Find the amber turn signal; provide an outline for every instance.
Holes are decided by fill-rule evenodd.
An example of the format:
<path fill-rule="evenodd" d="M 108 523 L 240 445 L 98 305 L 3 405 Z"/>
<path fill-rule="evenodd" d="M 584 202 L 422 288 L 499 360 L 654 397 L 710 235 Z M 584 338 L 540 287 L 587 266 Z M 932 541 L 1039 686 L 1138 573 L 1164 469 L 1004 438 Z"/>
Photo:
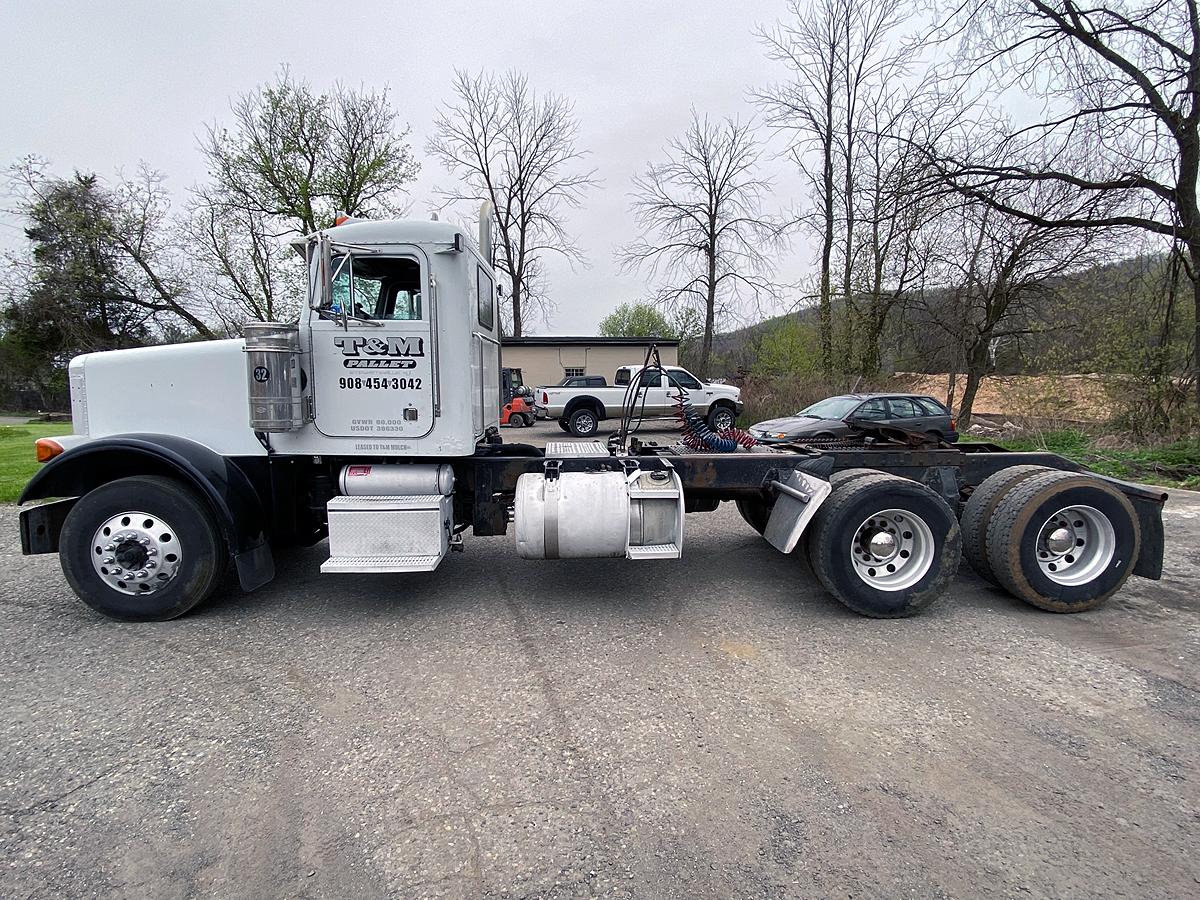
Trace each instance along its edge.
<path fill-rule="evenodd" d="M 63 452 L 63 447 L 56 441 L 50 438 L 39 438 L 35 444 L 37 461 L 40 463 L 46 462 Z"/>

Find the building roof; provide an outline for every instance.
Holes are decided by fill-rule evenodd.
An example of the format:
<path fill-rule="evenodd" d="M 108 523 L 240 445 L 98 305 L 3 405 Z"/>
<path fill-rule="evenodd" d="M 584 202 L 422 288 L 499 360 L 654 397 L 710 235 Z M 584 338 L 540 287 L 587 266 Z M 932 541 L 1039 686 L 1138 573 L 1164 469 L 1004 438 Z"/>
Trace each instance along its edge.
<path fill-rule="evenodd" d="M 675 338 L 653 337 L 547 336 L 523 336 L 521 337 L 503 337 L 501 342 L 503 346 L 514 347 L 563 346 L 633 346 L 644 347 L 653 343 L 663 346 L 679 346 L 680 340 Z"/>

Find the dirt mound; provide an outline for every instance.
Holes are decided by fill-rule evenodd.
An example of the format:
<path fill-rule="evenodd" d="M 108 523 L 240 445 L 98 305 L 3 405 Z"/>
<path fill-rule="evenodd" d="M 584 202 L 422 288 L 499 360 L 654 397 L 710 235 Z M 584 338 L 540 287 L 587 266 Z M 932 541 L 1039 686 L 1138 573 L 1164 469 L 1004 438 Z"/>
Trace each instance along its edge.
<path fill-rule="evenodd" d="M 1112 417 L 1113 398 L 1121 389 L 1118 378 L 1093 374 L 1073 374 L 1069 375 L 1041 375 L 987 376 L 981 384 L 974 405 L 974 413 L 985 416 L 1026 417 L 1061 420 L 1065 422 L 1103 422 Z M 896 373 L 895 380 L 911 392 L 928 394 L 944 402 L 948 395 L 950 376 L 943 374 Z M 966 376 L 959 374 L 955 388 L 954 403 L 957 412 Z"/>

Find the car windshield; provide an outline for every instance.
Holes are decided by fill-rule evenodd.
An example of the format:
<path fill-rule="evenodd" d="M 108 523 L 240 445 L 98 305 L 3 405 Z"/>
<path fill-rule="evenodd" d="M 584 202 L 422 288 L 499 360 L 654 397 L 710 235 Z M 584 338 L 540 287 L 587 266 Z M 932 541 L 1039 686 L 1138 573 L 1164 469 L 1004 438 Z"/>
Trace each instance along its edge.
<path fill-rule="evenodd" d="M 835 397 L 820 401 L 800 411 L 795 415 L 821 419 L 843 419 L 863 401 L 859 399 L 843 397 Z"/>

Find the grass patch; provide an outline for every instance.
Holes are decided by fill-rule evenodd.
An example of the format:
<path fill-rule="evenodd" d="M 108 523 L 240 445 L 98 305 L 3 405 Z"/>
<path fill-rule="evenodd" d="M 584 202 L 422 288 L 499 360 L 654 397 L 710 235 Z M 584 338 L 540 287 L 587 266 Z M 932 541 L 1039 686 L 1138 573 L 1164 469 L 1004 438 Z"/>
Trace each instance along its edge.
<path fill-rule="evenodd" d="M 50 437 L 72 433 L 71 423 L 53 423 L 12 426 L 0 426 L 0 502 L 15 502 L 29 480 L 40 466 L 36 461 L 34 443 L 40 437 Z"/>
<path fill-rule="evenodd" d="M 1022 451 L 1049 451 L 1083 464 L 1100 474 L 1131 481 L 1195 490 L 1200 489 L 1200 440 L 1182 441 L 1159 446 L 1112 449 L 1097 445 L 1098 439 L 1079 430 L 1057 430 L 1026 437 L 993 441 L 1011 450 Z"/>

